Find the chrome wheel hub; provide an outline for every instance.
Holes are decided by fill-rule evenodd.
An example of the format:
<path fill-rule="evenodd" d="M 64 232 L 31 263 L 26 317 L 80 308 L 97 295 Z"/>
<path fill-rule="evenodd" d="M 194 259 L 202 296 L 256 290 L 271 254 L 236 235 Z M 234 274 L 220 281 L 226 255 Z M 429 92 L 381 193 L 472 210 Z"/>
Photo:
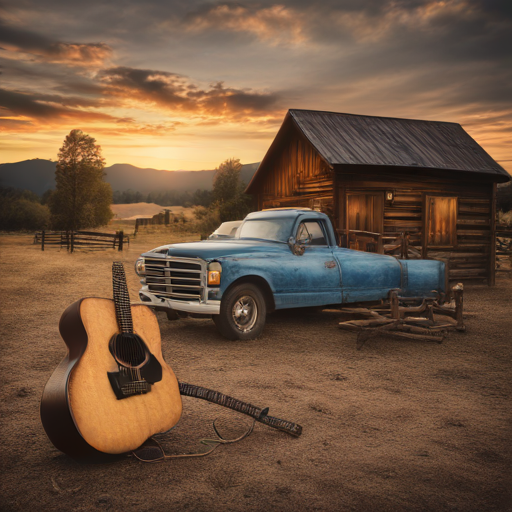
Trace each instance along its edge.
<path fill-rule="evenodd" d="M 232 318 L 237 328 L 243 332 L 249 332 L 254 326 L 256 322 L 258 314 L 258 309 L 255 300 L 250 296 L 241 296 L 235 303 L 232 309 Z"/>

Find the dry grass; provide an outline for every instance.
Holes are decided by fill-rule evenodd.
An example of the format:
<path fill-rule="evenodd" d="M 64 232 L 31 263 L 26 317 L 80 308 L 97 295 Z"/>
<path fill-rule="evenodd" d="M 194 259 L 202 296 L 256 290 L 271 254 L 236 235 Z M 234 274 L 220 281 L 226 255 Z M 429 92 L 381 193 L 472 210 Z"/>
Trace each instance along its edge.
<path fill-rule="evenodd" d="M 44 510 L 195 511 L 341 511 L 502 511 L 510 509 L 511 440 L 512 280 L 499 278 L 495 288 L 475 284 L 465 291 L 468 333 L 452 333 L 442 345 L 401 340 L 391 337 L 371 339 L 357 352 L 354 334 L 338 330 L 339 315 L 336 311 L 320 312 L 289 311 L 271 315 L 260 339 L 244 343 L 223 340 L 209 319 L 186 319 L 170 322 L 159 312 L 163 352 L 180 380 L 210 387 L 263 407 L 270 406 L 270 414 L 300 423 L 305 431 L 298 440 L 257 423 L 254 433 L 236 445 L 221 446 L 207 458 L 174 460 L 159 464 L 146 464 L 130 459 L 111 465 L 82 465 L 71 460 L 51 446 L 40 424 L 38 409 L 42 388 L 66 351 L 58 330 L 59 317 L 69 304 L 84 296 L 111 297 L 110 265 L 115 259 L 124 261 L 132 300 L 136 299 L 139 283 L 131 268 L 140 252 L 171 241 L 197 239 L 196 234 L 140 233 L 123 252 L 68 253 L 54 249 L 41 252 L 29 236 L 0 236 L 2 269 L 0 322 L 1 388 L 1 457 L 2 465 L 1 510 L 6 511 Z M 160 438 L 168 454 L 200 451 L 199 439 L 213 437 L 211 423 L 217 416 L 227 437 L 237 437 L 247 428 L 247 422 L 235 413 L 192 398 L 184 398 L 184 415 L 176 428 Z"/>

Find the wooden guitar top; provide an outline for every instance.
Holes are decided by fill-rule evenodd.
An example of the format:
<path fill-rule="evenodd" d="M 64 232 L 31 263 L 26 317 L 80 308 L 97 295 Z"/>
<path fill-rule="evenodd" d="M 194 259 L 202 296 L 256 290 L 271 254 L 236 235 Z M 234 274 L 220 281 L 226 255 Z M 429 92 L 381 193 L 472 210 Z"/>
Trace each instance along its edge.
<path fill-rule="evenodd" d="M 80 316 L 87 335 L 87 346 L 79 361 L 74 367 L 69 377 L 68 388 L 69 407 L 78 432 L 89 445 L 101 452 L 111 454 L 120 454 L 137 448 L 147 439 L 156 433 L 167 431 L 178 422 L 182 411 L 182 403 L 178 382 L 172 370 L 164 361 L 161 350 L 160 330 L 154 313 L 145 306 L 131 306 L 133 320 L 134 332 L 144 340 L 151 353 L 158 359 L 162 367 L 162 380 L 152 385 L 149 393 L 130 397 L 122 400 L 117 400 L 107 377 L 107 372 L 117 371 L 118 367 L 109 350 L 109 341 L 114 334 L 119 332 L 113 299 L 87 298 L 80 302 Z"/>

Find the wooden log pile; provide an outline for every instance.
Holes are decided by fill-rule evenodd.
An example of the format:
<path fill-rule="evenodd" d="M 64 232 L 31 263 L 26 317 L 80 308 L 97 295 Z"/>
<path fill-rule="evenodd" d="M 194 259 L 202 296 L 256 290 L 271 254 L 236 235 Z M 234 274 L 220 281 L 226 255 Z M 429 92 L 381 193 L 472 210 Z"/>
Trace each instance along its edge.
<path fill-rule="evenodd" d="M 391 290 L 388 303 L 377 306 L 365 308 L 343 308 L 341 312 L 350 318 L 339 323 L 341 329 L 357 332 L 357 349 L 360 350 L 368 339 L 381 335 L 390 335 L 418 341 L 426 341 L 442 343 L 447 332 L 455 330 L 464 332 L 466 328 L 463 322 L 463 285 L 459 283 L 451 289 L 452 301 L 448 304 L 441 304 L 438 299 L 430 298 L 425 298 L 419 306 L 410 305 L 407 300 L 398 296 L 397 290 Z"/>
<path fill-rule="evenodd" d="M 497 226 L 496 233 L 496 271 L 508 273 L 512 272 L 512 227 L 504 226 Z"/>

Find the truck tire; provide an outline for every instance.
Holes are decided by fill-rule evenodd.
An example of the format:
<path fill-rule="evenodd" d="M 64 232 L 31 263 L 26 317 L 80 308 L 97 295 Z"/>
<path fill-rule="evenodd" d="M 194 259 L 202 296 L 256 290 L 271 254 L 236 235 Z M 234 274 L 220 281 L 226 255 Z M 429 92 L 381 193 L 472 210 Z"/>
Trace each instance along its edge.
<path fill-rule="evenodd" d="M 251 283 L 243 283 L 235 286 L 226 293 L 221 302 L 220 314 L 212 317 L 215 324 L 221 335 L 230 340 L 249 340 L 257 338 L 263 330 L 266 319 L 266 303 L 262 292 L 257 286 Z"/>
<path fill-rule="evenodd" d="M 166 312 L 167 319 L 170 321 L 174 321 L 179 319 L 180 318 L 176 310 L 168 309 Z"/>

